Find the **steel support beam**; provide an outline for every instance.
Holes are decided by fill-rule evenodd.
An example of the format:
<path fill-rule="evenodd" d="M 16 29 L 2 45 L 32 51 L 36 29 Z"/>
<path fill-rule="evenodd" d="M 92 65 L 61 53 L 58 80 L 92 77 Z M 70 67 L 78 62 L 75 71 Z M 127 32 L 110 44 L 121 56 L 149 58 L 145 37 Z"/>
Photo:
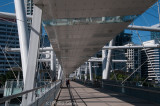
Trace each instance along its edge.
<path fill-rule="evenodd" d="M 97 65 L 94 61 L 94 66 L 91 66 L 95 68 L 94 69 L 95 79 L 98 79 L 96 78 L 97 76 L 97 68 L 96 70 Z"/>
<path fill-rule="evenodd" d="M 129 60 L 112 60 L 112 62 L 116 63 L 121 62 L 127 62 Z"/>
<path fill-rule="evenodd" d="M 103 50 L 112 49 L 137 49 L 150 48 L 160 48 L 160 45 L 157 45 L 145 46 L 144 47 L 140 45 L 141 46 L 105 46 L 101 49 Z M 6 48 L 5 51 L 12 52 L 20 52 L 20 48 Z M 49 51 L 53 51 L 53 48 L 49 47 L 44 47 L 46 48 L 39 48 L 39 51 L 42 52 Z M 87 61 L 90 61 L 94 58 L 92 58 Z M 97 61 L 99 61 L 98 59 Z M 96 61 L 96 60 L 95 59 L 95 61 Z"/>
<path fill-rule="evenodd" d="M 59 63 L 58 74 L 58 80 L 62 79 L 62 68 L 60 64 Z"/>
<path fill-rule="evenodd" d="M 77 79 L 78 74 L 77 76 L 77 70 L 75 70 L 75 75 Z"/>
<path fill-rule="evenodd" d="M 111 58 L 112 50 L 110 49 L 109 48 L 108 52 L 106 64 L 106 68 L 107 69 L 103 70 L 102 77 L 102 79 L 109 79 L 110 68 L 111 64 Z M 113 46 L 114 39 L 113 41 L 113 39 L 109 42 L 109 46 Z"/>
<path fill-rule="evenodd" d="M 102 48 L 103 50 L 112 49 L 137 49 L 150 48 L 160 48 L 160 45 L 156 45 L 148 46 L 143 46 L 139 45 L 141 46 L 105 46 Z"/>
<path fill-rule="evenodd" d="M 81 67 L 80 67 L 76 70 L 78 70 L 78 76 L 81 81 Z"/>
<path fill-rule="evenodd" d="M 0 13 L 0 17 L 3 18 L 7 18 L 16 19 L 16 14 L 14 13 L 1 12 Z M 28 15 L 26 15 L 26 17 L 28 20 L 32 20 L 32 16 Z M 21 1 L 22 1 L 23 0 L 21 0 Z"/>
<path fill-rule="evenodd" d="M 102 60 L 102 58 L 91 58 L 87 61 L 90 62 L 101 62 Z"/>
<path fill-rule="evenodd" d="M 107 61 L 106 57 L 103 57 L 105 54 L 103 52 L 105 51 L 102 51 L 102 57 L 103 58 L 95 58 L 90 60 L 89 62 L 98 62 L 102 62 L 102 69 L 105 70 L 106 64 L 106 59 Z M 128 62 L 128 60 L 112 60 L 112 62 Z M 44 59 L 44 61 L 45 61 L 45 60 Z M 99 61 L 97 61 L 97 60 L 98 60 Z"/>
<path fill-rule="evenodd" d="M 102 80 L 103 78 L 103 74 L 106 74 L 104 73 L 106 70 L 106 60 L 107 62 L 106 54 L 106 50 L 103 49 L 102 52 L 102 60 L 101 58 L 102 62 Z"/>
<path fill-rule="evenodd" d="M 160 28 L 158 28 L 150 26 L 142 26 L 134 25 L 130 25 L 125 29 L 136 30 L 149 31 L 151 31 L 160 32 Z M 9 18 L 16 19 L 16 15 L 14 13 L 0 12 L 0 17 L 5 18 Z M 28 15 L 26 15 L 27 19 L 31 20 L 32 18 L 32 16 Z"/>
<path fill-rule="evenodd" d="M 50 51 L 51 55 L 50 65 L 51 69 L 51 74 L 52 80 L 56 80 L 56 56 L 54 52 L 55 51 Z"/>
<path fill-rule="evenodd" d="M 141 46 L 105 46 L 101 49 L 103 50 L 112 49 L 137 49 L 150 48 L 160 48 L 160 45 L 157 45 L 145 46 L 144 47 L 140 45 Z M 20 48 L 6 48 L 5 51 L 12 52 L 20 52 Z M 53 48 L 49 47 L 44 47 L 46 48 L 39 48 L 39 51 L 42 52 L 49 51 L 53 51 Z M 92 59 L 92 58 L 88 60 L 89 61 L 93 60 Z M 98 59 L 97 61 L 99 61 Z M 96 61 L 96 60 L 95 59 L 95 61 Z"/>
<path fill-rule="evenodd" d="M 20 52 L 20 48 L 6 48 L 5 51 L 12 52 Z M 49 47 L 44 47 L 46 48 L 39 48 L 39 51 L 42 52 L 49 51 L 53 51 L 53 48 Z"/>
<path fill-rule="evenodd" d="M 39 63 L 40 62 L 51 62 L 51 59 L 37 59 Z"/>
<path fill-rule="evenodd" d="M 132 30 L 136 30 L 149 31 L 160 32 L 160 28 L 153 27 L 143 26 L 130 25 L 126 28 Z"/>
<path fill-rule="evenodd" d="M 78 79 L 80 79 L 79 76 L 79 67 L 77 70 L 77 75 Z"/>
<path fill-rule="evenodd" d="M 33 15 L 32 26 L 30 38 L 29 48 L 28 57 L 27 70 L 27 74 L 24 87 L 24 91 L 29 90 L 35 88 L 35 76 L 37 69 L 36 70 L 37 66 L 37 60 L 39 48 L 39 44 L 41 33 L 41 22 L 42 10 L 36 6 L 34 6 L 34 10 L 32 11 L 34 11 Z M 23 101 L 22 102 L 23 106 L 29 105 L 34 98 L 35 97 L 33 93 L 29 93 L 27 97 L 28 98 L 23 97 Z"/>
<path fill-rule="evenodd" d="M 79 67 L 79 72 L 80 79 L 81 81 L 82 77 L 81 67 Z"/>
<path fill-rule="evenodd" d="M 85 66 L 86 64 L 85 71 L 85 82 L 87 79 L 88 67 L 88 63 L 86 61 Z"/>
<path fill-rule="evenodd" d="M 14 0 L 15 7 L 16 13 L 17 24 L 18 28 L 19 40 L 20 45 L 21 57 L 22 64 L 23 76 L 24 83 L 25 83 L 27 70 L 26 71 L 27 67 L 28 56 L 29 42 L 29 35 L 27 23 L 25 8 L 24 4 L 24 0 Z"/>
<path fill-rule="evenodd" d="M 92 70 L 92 65 L 90 61 L 89 63 L 89 69 L 90 81 L 93 81 L 93 77 Z"/>

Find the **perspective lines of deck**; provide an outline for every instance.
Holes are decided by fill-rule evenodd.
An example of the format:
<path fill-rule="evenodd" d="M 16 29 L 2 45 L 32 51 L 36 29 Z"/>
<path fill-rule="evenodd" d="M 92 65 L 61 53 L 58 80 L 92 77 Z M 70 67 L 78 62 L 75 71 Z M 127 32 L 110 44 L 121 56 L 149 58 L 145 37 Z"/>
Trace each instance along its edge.
<path fill-rule="evenodd" d="M 147 101 L 141 99 L 128 96 L 123 94 L 117 93 L 107 90 L 103 90 L 99 89 L 89 88 L 85 86 L 75 82 L 72 81 L 70 82 L 71 86 L 69 89 L 64 86 L 65 87 L 62 87 L 59 97 L 57 99 L 56 106 L 158 106 L 157 104 L 151 103 Z"/>

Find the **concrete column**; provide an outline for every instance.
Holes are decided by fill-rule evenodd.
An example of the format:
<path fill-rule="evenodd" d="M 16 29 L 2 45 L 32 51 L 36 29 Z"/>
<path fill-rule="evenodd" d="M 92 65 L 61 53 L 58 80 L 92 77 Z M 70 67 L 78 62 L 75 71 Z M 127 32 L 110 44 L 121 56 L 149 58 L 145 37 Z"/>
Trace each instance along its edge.
<path fill-rule="evenodd" d="M 90 77 L 90 81 L 93 81 L 93 77 L 92 70 L 91 62 L 89 62 L 89 71 Z"/>
<path fill-rule="evenodd" d="M 24 83 L 25 83 L 27 70 L 28 55 L 29 43 L 29 35 L 27 23 L 25 8 L 24 4 L 24 0 L 14 0 L 15 7 L 16 13 L 17 24 L 18 28 L 19 40 L 20 45 L 21 57 L 22 64 L 23 76 Z"/>

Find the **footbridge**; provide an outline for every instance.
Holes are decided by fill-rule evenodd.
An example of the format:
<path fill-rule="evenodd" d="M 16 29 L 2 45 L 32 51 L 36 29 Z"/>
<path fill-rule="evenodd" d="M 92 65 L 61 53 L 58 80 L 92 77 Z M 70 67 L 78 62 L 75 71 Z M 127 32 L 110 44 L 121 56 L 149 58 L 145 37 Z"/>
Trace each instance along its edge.
<path fill-rule="evenodd" d="M 115 106 L 119 105 L 126 106 L 133 105 L 140 106 L 142 105 L 147 106 L 160 105 L 160 91 L 157 87 L 153 89 L 149 87 L 145 88 L 138 83 L 130 83 L 126 81 L 129 77 L 121 82 L 115 81 L 109 81 L 110 65 L 112 49 L 117 49 L 118 47 L 113 46 L 114 38 L 125 29 L 141 30 L 148 31 L 160 31 L 159 27 L 139 27 L 130 25 L 135 19 L 153 5 L 157 0 L 88 0 L 33 0 L 34 3 L 33 8 L 33 15 L 31 16 L 26 15 L 25 0 L 14 0 L 16 13 L 15 14 L 5 13 L 0 13 L 0 17 L 6 18 L 7 17 L 15 19 L 17 24 L 19 36 L 20 48 L 5 48 L 6 52 L 21 52 L 21 57 L 23 77 L 22 83 L 21 84 L 18 76 L 16 81 L 7 81 L 5 87 L 5 96 L 0 99 L 0 105 L 10 106 L 14 105 L 29 106 L 68 106 L 66 105 L 73 106 Z M 93 80 L 93 74 L 91 68 L 91 61 L 97 61 L 102 63 L 102 76 L 101 81 Z M 48 36 L 50 43 L 50 47 L 48 48 L 40 46 L 40 40 L 43 36 L 44 29 Z M 146 50 L 145 48 L 159 48 L 159 45 L 149 46 L 142 45 L 138 47 L 137 46 L 119 47 L 120 49 L 133 48 L 142 48 Z M 96 53 L 102 49 L 102 58 L 95 59 L 91 58 Z M 40 69 L 40 63 L 46 62 L 45 66 L 50 65 L 49 69 L 43 70 Z M 41 77 L 46 75 L 41 75 L 45 70 L 49 75 L 50 79 L 46 80 Z M 65 84 L 66 79 L 74 80 L 70 82 L 70 87 L 67 88 Z M 81 70 L 85 71 L 84 79 L 81 75 Z M 159 76 L 156 76 L 155 80 L 159 83 Z M 75 74 L 74 78 L 69 78 L 74 72 Z M 89 67 L 89 76 L 86 74 Z M 28 27 L 27 22 L 32 22 Z M 80 67 L 83 63 L 85 67 Z M 108 57 L 107 54 L 106 49 L 108 49 Z M 134 74 L 137 70 L 130 74 Z M 26 0 L 28 4 L 30 2 Z M 108 42 L 108 48 L 106 45 Z M 123 62 L 127 62 L 124 59 Z"/>

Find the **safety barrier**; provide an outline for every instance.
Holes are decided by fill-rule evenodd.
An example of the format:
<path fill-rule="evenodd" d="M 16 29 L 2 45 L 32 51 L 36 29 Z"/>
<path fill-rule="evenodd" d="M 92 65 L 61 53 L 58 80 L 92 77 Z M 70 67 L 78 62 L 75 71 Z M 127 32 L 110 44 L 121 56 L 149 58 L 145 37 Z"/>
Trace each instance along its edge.
<path fill-rule="evenodd" d="M 160 89 L 158 88 L 147 88 L 139 86 L 140 87 L 136 86 L 129 86 L 122 84 L 116 83 L 118 84 L 108 81 L 103 81 L 103 89 L 107 89 L 113 91 L 126 94 L 127 95 L 133 96 L 139 98 L 147 100 L 153 102 L 160 103 Z"/>
<path fill-rule="evenodd" d="M 52 100 L 53 102 L 55 98 L 60 89 L 61 83 L 63 82 L 59 81 L 58 81 L 51 83 L 40 87 L 25 91 L 22 92 L 14 95 L 9 96 L 2 98 L 0 98 L 0 102 L 1 104 L 6 102 L 7 101 L 11 101 L 13 99 L 20 97 L 25 96 L 25 98 L 27 98 L 27 94 L 29 93 L 33 93 L 34 95 L 34 99 L 30 105 L 31 106 L 35 106 L 46 105 L 52 103 Z M 8 103 L 9 105 L 9 102 Z"/>
<path fill-rule="evenodd" d="M 121 84 L 121 82 L 111 81 L 107 80 L 104 80 L 98 84 L 101 85 L 102 89 L 104 90 L 108 90 L 117 92 L 126 94 L 127 95 L 143 99 L 153 102 L 158 103 L 160 103 L 160 88 L 147 87 L 137 86 L 136 85 L 136 84 L 130 82 L 124 83 L 126 84 Z M 93 83 L 90 82 L 92 81 L 89 81 L 85 83 L 83 82 L 85 81 L 79 80 L 75 80 L 77 83 L 85 85 L 88 87 L 94 87 L 95 89 L 95 84 Z"/>

